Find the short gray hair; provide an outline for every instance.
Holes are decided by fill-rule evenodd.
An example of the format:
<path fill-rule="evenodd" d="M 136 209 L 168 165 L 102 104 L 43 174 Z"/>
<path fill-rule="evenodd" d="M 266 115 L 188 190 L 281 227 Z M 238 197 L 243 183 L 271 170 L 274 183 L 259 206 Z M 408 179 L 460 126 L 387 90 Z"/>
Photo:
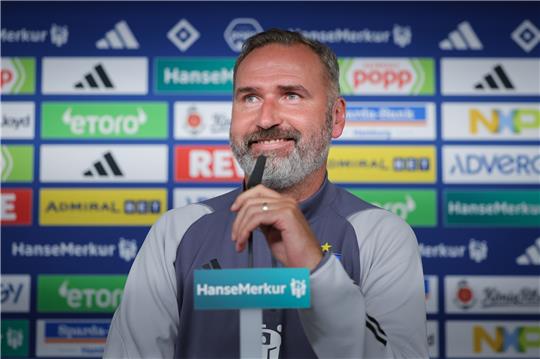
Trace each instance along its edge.
<path fill-rule="evenodd" d="M 306 46 L 312 50 L 319 58 L 325 70 L 326 78 L 329 84 L 329 103 L 333 103 L 340 95 L 339 78 L 339 67 L 336 55 L 332 49 L 326 45 L 318 41 L 309 39 L 304 36 L 300 33 L 296 32 L 278 29 L 271 29 L 254 35 L 246 40 L 242 47 L 242 51 L 236 61 L 234 68 L 233 86 L 236 87 L 236 73 L 239 66 L 248 55 L 256 49 L 272 44 L 279 44 L 289 46 L 298 44 Z"/>

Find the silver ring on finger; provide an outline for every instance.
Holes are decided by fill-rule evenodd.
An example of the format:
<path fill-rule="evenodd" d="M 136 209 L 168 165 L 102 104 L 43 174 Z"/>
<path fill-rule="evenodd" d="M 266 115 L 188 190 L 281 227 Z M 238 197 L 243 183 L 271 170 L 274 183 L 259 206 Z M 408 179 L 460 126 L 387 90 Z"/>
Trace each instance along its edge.
<path fill-rule="evenodd" d="M 263 212 L 265 212 L 269 210 L 269 207 L 267 202 L 265 202 L 263 203 L 261 208 Z"/>

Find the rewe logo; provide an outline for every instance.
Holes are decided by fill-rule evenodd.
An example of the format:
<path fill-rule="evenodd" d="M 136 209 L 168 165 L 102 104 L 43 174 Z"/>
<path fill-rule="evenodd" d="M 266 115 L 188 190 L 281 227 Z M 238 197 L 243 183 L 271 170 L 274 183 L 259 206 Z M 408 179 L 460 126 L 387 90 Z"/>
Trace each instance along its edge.
<path fill-rule="evenodd" d="M 521 266 L 525 266 L 530 265 L 540 266 L 540 236 L 533 244 L 526 248 L 525 253 L 524 253 L 516 258 L 516 263 Z"/>
<path fill-rule="evenodd" d="M 478 90 L 483 90 L 487 88 L 494 90 L 513 90 L 514 86 L 512 82 L 502 66 L 501 65 L 497 65 L 493 68 L 492 72 L 485 75 L 484 79 L 475 84 L 474 88 Z"/>
<path fill-rule="evenodd" d="M 238 18 L 231 21 L 225 30 L 224 37 L 227 43 L 232 50 L 236 52 L 240 52 L 245 41 L 250 37 L 258 33 L 263 31 L 263 29 L 256 19 L 250 18 Z"/>
<path fill-rule="evenodd" d="M 214 182 L 238 182 L 242 180 L 244 175 L 243 171 L 237 162 L 228 146 L 177 146 L 175 150 L 175 161 L 176 165 L 175 176 L 176 181 Z"/>
<path fill-rule="evenodd" d="M 104 177 L 110 177 L 111 175 L 117 177 L 122 177 L 123 173 L 115 160 L 111 152 L 108 152 L 103 155 L 103 159 L 95 162 L 93 165 L 93 168 L 86 170 L 83 174 L 83 176 L 88 177 L 93 177 L 97 176 Z"/>
<path fill-rule="evenodd" d="M 27 225 L 31 224 L 32 191 L 31 189 L 9 189 L 3 188 L 1 194 L 0 219 L 2 225 Z"/>
<path fill-rule="evenodd" d="M 69 308 L 76 309 L 107 309 L 114 310 L 119 305 L 123 292 L 123 290 L 119 288 L 112 289 L 108 288 L 70 288 L 70 284 L 68 280 L 65 280 L 58 289 L 58 295 L 66 300 L 66 303 Z"/>
<path fill-rule="evenodd" d="M 101 50 L 108 49 L 139 49 L 139 44 L 137 40 L 133 34 L 128 24 L 125 20 L 123 20 L 117 23 L 116 23 L 114 28 L 106 33 L 104 38 L 101 39 L 96 42 L 96 47 Z"/>
<path fill-rule="evenodd" d="M 84 79 L 74 84 L 74 88 L 78 89 L 93 88 L 93 89 L 102 88 L 112 89 L 114 86 L 109 76 L 106 72 L 102 64 L 97 64 L 93 69 L 94 73 L 90 72 L 84 75 Z"/>
<path fill-rule="evenodd" d="M 481 42 L 478 38 L 472 27 L 468 21 L 464 21 L 459 24 L 458 25 L 457 29 L 453 31 L 449 34 L 447 39 L 443 40 L 439 43 L 439 48 L 443 50 L 482 50 L 483 46 Z"/>
<path fill-rule="evenodd" d="M 72 114 L 73 109 L 69 106 L 63 114 L 62 119 L 63 123 L 69 126 L 70 130 L 73 134 L 80 135 L 88 134 L 91 135 L 99 134 L 106 135 L 123 135 L 121 134 L 132 135 L 138 133 L 141 126 L 147 123 L 147 114 L 141 107 L 136 107 L 136 114 L 101 115 L 83 114 Z"/>

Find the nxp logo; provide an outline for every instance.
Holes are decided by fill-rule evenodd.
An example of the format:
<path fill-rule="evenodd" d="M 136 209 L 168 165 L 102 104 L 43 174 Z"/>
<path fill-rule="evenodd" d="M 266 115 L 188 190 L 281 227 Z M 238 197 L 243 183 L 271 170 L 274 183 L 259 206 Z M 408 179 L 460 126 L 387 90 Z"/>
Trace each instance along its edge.
<path fill-rule="evenodd" d="M 478 325 L 473 327 L 473 353 L 483 353 L 484 351 L 483 343 L 490 347 L 493 352 L 498 353 L 507 353 L 511 347 L 518 353 L 528 353 L 536 348 L 540 347 L 540 327 L 536 326 L 518 326 L 511 330 L 502 326 L 496 326 L 492 332 L 491 332 L 482 326 Z"/>
<path fill-rule="evenodd" d="M 236 52 L 240 52 L 245 41 L 250 37 L 258 33 L 264 31 L 258 21 L 252 18 L 237 18 L 232 20 L 225 30 L 224 37 L 227 43 L 232 50 Z"/>

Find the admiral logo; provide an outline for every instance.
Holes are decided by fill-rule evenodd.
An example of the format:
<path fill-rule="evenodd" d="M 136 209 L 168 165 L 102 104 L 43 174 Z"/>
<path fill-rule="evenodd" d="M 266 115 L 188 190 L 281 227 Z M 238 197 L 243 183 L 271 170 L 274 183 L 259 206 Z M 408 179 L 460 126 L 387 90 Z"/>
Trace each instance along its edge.
<path fill-rule="evenodd" d="M 224 37 L 227 43 L 232 50 L 236 52 L 240 52 L 245 41 L 250 37 L 258 33 L 263 31 L 263 29 L 256 19 L 250 18 L 236 18 L 231 21 L 225 30 Z"/>
<path fill-rule="evenodd" d="M 221 195 L 236 189 L 235 187 L 222 187 L 218 188 L 212 187 L 210 188 L 176 188 L 173 195 L 174 201 L 174 208 L 183 207 L 192 204 L 201 202 Z"/>
<path fill-rule="evenodd" d="M 234 58 L 157 58 L 155 62 L 155 87 L 157 93 L 184 93 L 207 94 L 230 94 L 232 90 Z"/>
<path fill-rule="evenodd" d="M 40 190 L 40 225 L 65 225 L 69 226 L 90 225 L 152 225 L 167 208 L 167 195 L 165 189 L 110 189 L 106 188 L 94 189 L 51 189 Z"/>
<path fill-rule="evenodd" d="M 139 49 L 139 44 L 137 40 L 133 34 L 128 24 L 124 19 L 115 24 L 114 28 L 106 33 L 104 38 L 101 39 L 96 42 L 96 48 L 101 50 L 110 49 Z"/>
<path fill-rule="evenodd" d="M 186 51 L 200 38 L 200 34 L 195 27 L 185 19 L 181 19 L 173 28 L 171 28 L 167 34 L 167 38 L 182 52 Z"/>
<path fill-rule="evenodd" d="M 143 139 L 166 138 L 168 133 L 167 123 L 168 109 L 166 103 L 156 102 L 143 102 L 139 103 L 123 102 L 45 102 L 42 104 L 41 127 L 42 137 L 49 139 L 104 139 L 108 138 L 115 139 Z"/>
<path fill-rule="evenodd" d="M 195 145 L 193 146 L 175 146 L 175 181 L 192 182 L 242 182 L 244 173 L 235 159 L 228 145 L 207 146 Z"/>
<path fill-rule="evenodd" d="M 443 58 L 441 61 L 441 73 L 442 85 L 441 90 L 443 95 L 472 95 L 483 96 L 487 95 L 502 96 L 515 96 L 519 95 L 540 96 L 540 59 L 494 58 Z"/>
<path fill-rule="evenodd" d="M 195 139 L 222 140 L 228 140 L 231 117 L 232 106 L 230 102 L 175 102 L 174 108 L 175 124 L 175 139 L 191 140 Z"/>
<path fill-rule="evenodd" d="M 540 220 L 540 193 L 535 190 L 503 190 L 489 191 L 485 190 L 479 191 L 461 191 L 449 190 L 444 192 L 445 204 L 445 211 L 444 216 L 446 225 L 451 226 L 514 227 L 537 227 Z"/>
<path fill-rule="evenodd" d="M 168 149 L 166 145 L 41 145 L 40 176 L 42 182 L 166 182 L 168 173 L 167 166 Z"/>
<path fill-rule="evenodd" d="M 433 103 L 377 103 L 347 102 L 346 125 L 340 140 L 410 140 L 414 139 L 419 140 L 429 140 L 435 138 L 435 108 Z"/>
<path fill-rule="evenodd" d="M 2 116 L 0 132 L 0 139 L 34 139 L 35 117 L 35 109 L 34 102 L 12 102 L 2 101 Z"/>
<path fill-rule="evenodd" d="M 148 91 L 148 79 L 148 62 L 147 58 L 140 57 L 44 57 L 42 64 L 42 94 L 95 95 L 96 94 L 127 95 L 146 95 Z"/>
<path fill-rule="evenodd" d="M 536 184 L 540 183 L 540 153 L 536 146 L 507 146 L 503 148 L 499 147 L 479 146 L 457 147 L 459 146 L 443 146 L 444 169 L 443 176 L 443 182 L 448 183 L 509 183 Z"/>
<path fill-rule="evenodd" d="M 33 159 L 34 150 L 32 145 L 3 145 L 0 147 L 1 151 L 0 176 L 2 182 L 31 182 L 33 179 Z"/>
<path fill-rule="evenodd" d="M 486 241 L 481 241 L 470 238 L 468 245 L 448 245 L 444 243 L 440 243 L 435 245 L 419 243 L 419 249 L 422 259 L 456 259 L 461 260 L 467 258 L 476 263 L 481 263 L 487 259 L 488 255 L 488 247 Z"/>
<path fill-rule="evenodd" d="M 14 320 L 2 319 L 1 324 L 1 332 L 0 336 L 1 340 L 1 352 L 3 357 L 29 357 L 29 325 L 28 320 Z"/>
<path fill-rule="evenodd" d="M 32 222 L 31 216 L 32 210 L 32 189 L 21 189 L 3 188 L 1 191 L 1 205 L 0 209 L 1 213 L 1 225 L 30 225 Z"/>
<path fill-rule="evenodd" d="M 439 43 L 439 48 L 443 50 L 482 50 L 483 46 L 481 42 L 477 36 L 474 30 L 468 21 L 464 21 L 459 24 L 458 25 L 456 30 L 454 30 L 449 34 L 447 39 L 445 39 Z"/>
<path fill-rule="evenodd" d="M 536 266 L 540 266 L 540 236 L 534 243 L 526 248 L 524 253 L 520 255 L 516 258 L 516 263 L 520 266 L 529 266 L 531 265 Z"/>
<path fill-rule="evenodd" d="M 527 19 L 522 22 L 511 34 L 511 38 L 526 52 L 528 53 L 533 50 L 540 41 L 540 31 L 531 21 Z"/>
<path fill-rule="evenodd" d="M 447 339 L 446 348 L 446 357 L 459 358 L 484 357 L 525 358 L 538 358 L 540 354 L 540 327 L 537 322 L 533 321 L 446 321 L 446 328 Z"/>
<path fill-rule="evenodd" d="M 292 28 L 289 30 L 300 32 L 307 38 L 330 44 L 389 44 L 392 39 L 395 46 L 403 48 L 408 46 L 412 40 L 412 30 L 410 26 L 394 24 L 392 29 L 379 31 L 366 28 L 361 30 L 346 28 L 339 28 L 328 30 L 309 30 L 298 28 Z"/>
<path fill-rule="evenodd" d="M 44 320 L 37 320 L 36 331 L 36 352 L 37 356 L 58 357 L 99 357 L 103 356 L 105 344 L 110 325 L 110 319 L 46 319 Z"/>
<path fill-rule="evenodd" d="M 1 31 L 1 42 L 14 43 L 18 44 L 25 43 L 36 44 L 41 43 L 45 43 L 48 35 L 51 43 L 57 47 L 61 47 L 68 42 L 69 32 L 69 27 L 65 25 L 58 25 L 53 22 L 49 30 L 31 30 L 24 28 L 16 30 L 9 30 L 4 27 Z"/>
<path fill-rule="evenodd" d="M 39 312 L 67 312 L 112 313 L 119 304 L 123 293 L 123 289 L 127 276 L 119 275 L 38 275 L 38 293 L 37 308 Z"/>
<path fill-rule="evenodd" d="M 90 242 L 83 244 L 78 242 L 66 241 L 60 241 L 53 244 L 47 243 L 42 244 L 38 243 L 28 243 L 20 241 L 11 242 L 11 256 L 15 257 L 32 259 L 33 258 L 72 258 L 77 259 L 81 258 L 102 259 L 118 257 L 126 262 L 130 262 L 134 259 L 138 249 L 137 241 L 134 239 L 126 239 L 122 237 L 118 239 L 117 244 L 106 244 Z"/>
<path fill-rule="evenodd" d="M 15 94 L 33 94 L 35 91 L 35 80 L 36 66 L 34 58 L 12 57 L 1 57 L 1 67 L 0 86 L 2 95 Z"/>
<path fill-rule="evenodd" d="M 431 183 L 435 181 L 435 157 L 434 148 L 429 146 L 397 146 L 393 147 L 373 146 L 333 146 L 330 150 L 328 162 L 328 168 L 330 179 L 337 182 L 362 183 L 373 182 L 377 183 L 412 182 Z"/>
<path fill-rule="evenodd" d="M 372 58 L 368 59 L 350 58 L 341 58 L 339 61 L 341 71 L 340 80 L 340 84 L 343 94 L 348 95 L 434 95 L 434 64 L 432 59 L 410 58 L 412 59 L 402 58 L 395 59 L 391 58 Z"/>
<path fill-rule="evenodd" d="M 451 313 L 488 313 L 511 314 L 540 314 L 540 295 L 538 285 L 538 278 L 534 276 L 469 276 L 465 278 L 458 276 L 445 276 L 445 292 L 447 293 L 446 304 L 446 312 Z M 449 297 L 454 293 L 453 299 Z"/>
<path fill-rule="evenodd" d="M 2 313 L 7 312 L 29 312 L 30 308 L 30 294 L 31 288 L 30 279 L 30 275 L 22 275 L 2 274 L 1 279 L 1 309 Z"/>
<path fill-rule="evenodd" d="M 450 140 L 512 140 L 517 141 L 536 140 L 540 140 L 540 105 L 531 103 L 444 103 L 442 106 L 443 122 L 443 138 Z"/>

